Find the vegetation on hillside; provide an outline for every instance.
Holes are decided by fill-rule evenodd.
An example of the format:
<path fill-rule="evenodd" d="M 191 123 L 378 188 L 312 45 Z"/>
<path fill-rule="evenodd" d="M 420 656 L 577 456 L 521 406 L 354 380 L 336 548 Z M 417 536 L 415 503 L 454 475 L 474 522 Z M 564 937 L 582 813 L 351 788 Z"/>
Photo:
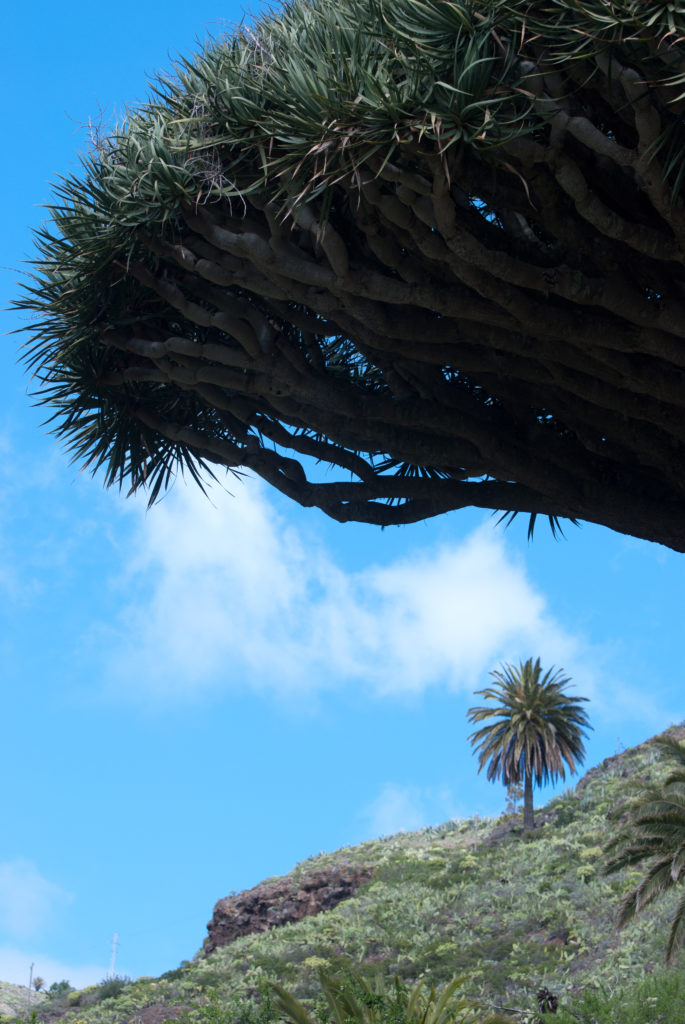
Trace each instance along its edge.
<path fill-rule="evenodd" d="M 174 1018 L 188 1024 L 270 1024 L 280 1016 L 271 982 L 284 987 L 321 1024 L 331 1021 L 330 1007 L 321 989 L 321 974 L 359 985 L 393 984 L 395 978 L 410 990 L 419 980 L 437 989 L 462 976 L 459 995 L 513 1020 L 512 1008 L 538 1014 L 537 993 L 545 987 L 559 1000 L 558 1020 L 626 1024 L 657 1024 L 656 1009 L 667 998 L 685 1014 L 685 988 L 682 971 L 663 969 L 665 942 L 678 894 L 667 893 L 619 933 L 614 927 L 620 902 L 635 886 L 644 873 L 631 867 L 610 876 L 603 874 L 604 849 L 616 828 L 612 815 L 628 804 L 635 784 L 662 784 L 670 770 L 651 741 L 606 760 L 538 813 L 538 828 L 525 833 L 519 815 L 454 821 L 413 833 L 403 833 L 312 858 L 293 869 L 299 879 L 314 868 L 343 863 L 362 863 L 374 867 L 374 877 L 358 894 L 330 911 L 265 933 L 248 935 L 157 978 L 142 978 L 127 984 L 117 996 L 102 999 L 94 989 L 70 993 L 65 1024 L 133 1024 Z M 655 1011 L 652 1017 L 629 1016 L 647 1008 Z M 685 739 L 685 727 L 669 734 Z"/>
<path fill-rule="evenodd" d="M 391 985 L 384 984 L 379 977 L 372 981 L 356 976 L 334 979 L 321 972 L 319 977 L 322 994 L 328 1004 L 330 1015 L 337 1024 L 385 1024 L 390 1021 L 400 1021 L 404 1024 L 484 1024 L 484 1014 L 460 993 L 461 979 L 456 979 L 439 989 L 425 985 L 422 979 L 410 987 L 396 977 Z M 320 1015 L 312 1016 L 299 1000 L 281 986 L 274 984 L 273 988 L 276 993 L 276 1005 L 290 1024 L 319 1024 Z"/>
<path fill-rule="evenodd" d="M 37 1008 L 45 998 L 45 994 L 37 991 L 29 991 L 28 987 L 12 984 L 5 982 L 0 982 L 0 1015 L 24 1014 L 29 1008 Z"/>
<path fill-rule="evenodd" d="M 671 738 L 664 738 L 656 742 L 671 770 L 661 784 L 644 786 L 635 801 L 624 815 L 623 826 L 609 844 L 608 872 L 614 872 L 627 867 L 637 867 L 646 863 L 647 868 L 639 883 L 623 899 L 619 914 L 619 926 L 623 927 L 655 900 L 673 889 L 679 889 L 679 900 L 670 928 L 666 953 L 667 961 L 672 961 L 685 944 L 685 896 L 681 887 L 685 876 L 685 745 Z"/>

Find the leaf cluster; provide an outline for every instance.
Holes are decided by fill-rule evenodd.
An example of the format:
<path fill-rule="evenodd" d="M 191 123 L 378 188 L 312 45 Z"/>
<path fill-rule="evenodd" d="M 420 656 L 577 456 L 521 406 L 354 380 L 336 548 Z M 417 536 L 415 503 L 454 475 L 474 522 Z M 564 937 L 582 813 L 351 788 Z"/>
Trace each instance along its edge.
<path fill-rule="evenodd" d="M 623 899 L 618 916 L 619 927 L 623 927 L 654 901 L 670 890 L 679 888 L 685 879 L 685 744 L 667 737 L 657 741 L 657 747 L 673 769 L 660 784 L 646 786 L 627 808 L 621 808 L 623 820 L 618 832 L 607 845 L 608 860 L 606 869 L 608 873 L 645 865 L 646 869 L 643 878 Z M 666 956 L 670 963 L 685 944 L 685 894 L 682 894 L 675 911 L 669 933 Z"/>
<path fill-rule="evenodd" d="M 662 436 L 680 415 L 662 406 L 664 370 L 679 400 L 682 391 L 661 349 L 680 330 L 679 308 L 665 316 L 655 365 L 647 368 L 634 398 L 636 421 L 625 421 L 627 356 L 642 346 L 654 358 L 653 313 L 680 295 L 679 255 L 668 220 L 677 214 L 685 155 L 684 70 L 678 52 L 685 28 L 680 4 L 619 0 L 295 0 L 212 42 L 156 81 L 149 102 L 129 113 L 108 139 L 98 140 L 79 173 L 56 183 L 49 223 L 38 234 L 33 274 L 17 306 L 32 316 L 24 359 L 38 381 L 50 423 L 75 460 L 104 475 L 106 485 L 147 488 L 153 502 L 179 473 L 200 482 L 216 466 L 249 468 L 301 503 L 322 507 L 331 516 L 386 524 L 413 521 L 467 504 L 547 518 L 556 534 L 561 520 L 594 517 L 626 531 L 653 530 L 648 512 L 626 500 L 626 464 L 637 474 L 630 493 L 646 495 L 668 520 L 658 539 L 682 547 L 679 462 Z M 577 306 L 605 312 L 599 353 L 573 351 L 589 333 Z M 556 325 L 541 345 L 534 344 L 536 298 L 557 303 L 545 320 Z M 305 465 L 322 461 L 345 472 L 330 488 L 307 479 Z M 607 504 L 601 511 L 576 499 L 589 473 Z M 626 350 L 624 315 L 640 335 Z M 550 401 L 539 399 L 541 384 L 554 380 Z M 645 436 L 645 388 L 653 403 Z M 539 452 L 539 463 L 527 465 L 528 453 Z"/>
<path fill-rule="evenodd" d="M 501 779 L 507 787 L 529 778 L 539 786 L 558 777 L 565 778 L 565 763 L 573 774 L 584 757 L 583 734 L 590 728 L 587 715 L 580 705 L 588 699 L 565 692 L 570 680 L 559 670 L 550 669 L 543 674 L 539 659 L 530 659 L 517 667 L 507 666 L 491 673 L 495 680 L 495 684 L 476 693 L 492 703 L 488 705 L 469 709 L 468 716 L 473 723 L 495 719 L 487 725 L 471 734 L 469 738 L 478 753 L 480 771 L 487 764 L 487 779 Z"/>
<path fill-rule="evenodd" d="M 378 977 L 372 981 L 355 975 L 334 978 L 321 971 L 320 984 L 328 1009 L 327 1017 L 331 1024 L 441 1024 L 484 1024 L 483 1015 L 474 1005 L 473 1000 L 466 999 L 459 991 L 463 983 L 463 978 L 456 978 L 439 990 L 420 981 L 411 987 L 403 984 L 397 976 L 389 986 Z M 316 1024 L 302 1003 L 280 985 L 274 983 L 272 987 L 276 993 L 276 1006 L 291 1024 Z"/>

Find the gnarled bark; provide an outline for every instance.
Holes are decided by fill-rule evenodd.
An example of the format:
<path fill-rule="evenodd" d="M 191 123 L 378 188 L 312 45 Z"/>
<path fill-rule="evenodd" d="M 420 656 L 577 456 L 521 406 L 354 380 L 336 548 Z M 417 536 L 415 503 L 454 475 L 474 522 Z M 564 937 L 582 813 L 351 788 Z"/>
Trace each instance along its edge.
<path fill-rule="evenodd" d="M 399 113 L 393 140 L 347 159 L 356 144 L 322 103 L 320 137 L 296 166 L 287 163 L 286 142 L 204 145 L 221 167 L 235 161 L 236 184 L 179 199 L 172 217 L 133 227 L 91 274 L 75 271 L 88 315 L 74 329 L 90 347 L 87 367 L 78 366 L 82 405 L 99 417 L 100 432 L 84 428 L 68 401 L 75 347 L 33 346 L 32 355 L 78 455 L 95 450 L 95 463 L 110 462 L 109 480 L 129 478 L 134 487 L 170 471 L 175 460 L 252 470 L 302 506 L 317 506 L 332 518 L 389 525 L 413 521 L 467 506 L 585 520 L 685 551 L 685 213 L 671 153 L 682 129 L 683 101 L 675 84 L 681 59 L 671 35 L 620 38 L 562 62 L 522 17 L 520 30 L 503 27 L 486 34 L 494 69 L 482 128 L 467 144 L 456 142 L 434 116 L 423 132 L 406 130 Z M 489 146 L 489 94 L 497 110 L 505 76 L 523 127 Z M 62 343 L 73 327 L 65 291 L 57 299 Z M 117 202 L 124 212 L 153 173 L 146 170 Z M 651 80 L 642 70 L 658 58 L 674 75 Z M 263 76 L 271 65 L 265 36 L 249 43 L 261 53 Z M 124 157 L 111 157 L 108 182 L 123 174 Z M 211 108 L 210 87 L 191 109 Z M 486 16 L 468 7 L 474 33 Z M 261 164 L 278 169 L 258 183 Z"/>

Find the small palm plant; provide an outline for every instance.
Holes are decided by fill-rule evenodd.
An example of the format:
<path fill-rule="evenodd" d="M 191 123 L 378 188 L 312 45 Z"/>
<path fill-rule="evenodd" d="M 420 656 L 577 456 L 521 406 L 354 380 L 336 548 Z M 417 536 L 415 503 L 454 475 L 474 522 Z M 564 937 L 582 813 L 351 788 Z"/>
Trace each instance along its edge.
<path fill-rule="evenodd" d="M 485 1012 L 458 992 L 464 980 L 458 977 L 443 988 L 426 987 L 422 980 L 409 988 L 396 976 L 392 984 L 387 984 L 379 977 L 374 982 L 362 977 L 352 975 L 344 978 L 333 978 L 321 972 L 320 983 L 328 1005 L 331 1024 L 498 1024 L 503 1019 Z M 277 1007 L 291 1024 L 315 1024 L 314 1020 L 298 1000 L 279 985 L 270 983 L 276 994 Z"/>
<path fill-rule="evenodd" d="M 639 884 L 624 897 L 620 907 L 617 924 L 621 929 L 647 906 L 667 892 L 682 884 L 685 879 L 685 744 L 664 736 L 655 742 L 663 756 L 672 762 L 674 769 L 661 785 L 651 785 L 645 788 L 629 808 L 627 819 L 606 849 L 609 856 L 605 871 L 610 874 L 625 868 L 646 863 L 646 872 Z M 666 951 L 666 962 L 671 963 L 685 942 L 685 894 L 679 902 L 672 920 Z"/>
<path fill-rule="evenodd" d="M 590 727 L 586 713 L 580 704 L 588 698 L 569 695 L 564 689 L 571 680 L 552 668 L 543 675 L 539 659 L 533 662 L 532 657 L 517 667 L 508 665 L 491 673 L 496 681 L 494 685 L 476 692 L 493 704 L 469 709 L 468 716 L 472 724 L 494 718 L 489 724 L 471 734 L 469 738 L 479 756 L 479 773 L 487 763 L 487 779 L 492 780 L 501 778 L 506 787 L 524 781 L 524 829 L 534 829 L 533 787 L 565 776 L 564 763 L 573 774 L 586 755 L 582 737 Z"/>

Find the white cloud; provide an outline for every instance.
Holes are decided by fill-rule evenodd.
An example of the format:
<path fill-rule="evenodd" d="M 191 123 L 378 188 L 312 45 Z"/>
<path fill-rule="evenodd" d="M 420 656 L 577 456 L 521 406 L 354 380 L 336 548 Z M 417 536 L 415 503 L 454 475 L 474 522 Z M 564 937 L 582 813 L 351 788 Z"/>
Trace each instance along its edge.
<path fill-rule="evenodd" d="M 14 937 L 25 938 L 36 934 L 50 921 L 54 913 L 72 899 L 71 895 L 60 887 L 44 878 L 32 862 L 24 859 L 18 859 L 0 864 L 0 928 Z"/>
<path fill-rule="evenodd" d="M 556 660 L 571 651 L 575 644 L 552 620 L 546 610 L 544 598 L 532 588 L 521 565 L 512 560 L 503 541 L 488 528 L 479 529 L 458 546 L 443 547 L 395 565 L 368 571 L 362 589 L 368 608 L 382 608 L 382 633 L 376 632 L 369 647 L 375 654 L 377 686 L 383 691 L 418 691 L 442 679 L 455 689 L 474 688 L 494 663 L 502 658 L 515 661 L 532 651 Z M 392 647 L 392 664 L 385 669 L 382 662 L 388 639 Z"/>
<path fill-rule="evenodd" d="M 451 793 L 446 789 L 423 788 L 416 786 L 403 786 L 388 782 L 378 795 L 361 810 L 360 817 L 364 822 L 365 837 L 374 838 L 391 835 L 401 831 L 414 831 L 455 817 L 455 806 Z"/>
<path fill-rule="evenodd" d="M 137 520 L 128 562 L 118 583 L 125 603 L 118 621 L 95 638 L 107 651 L 109 684 L 118 692 L 147 699 L 186 697 L 216 688 L 251 688 L 284 697 L 355 683 L 378 695 L 417 694 L 436 683 L 467 691 L 486 681 L 488 671 L 500 661 L 540 655 L 546 664 L 566 665 L 577 657 L 579 644 L 552 619 L 543 596 L 529 582 L 522 564 L 509 552 L 503 534 L 486 525 L 459 543 L 418 551 L 415 555 L 356 573 L 345 572 L 318 540 L 306 536 L 275 511 L 259 482 L 247 479 L 231 496 L 214 487 L 211 504 L 196 487 L 179 486 L 160 504 Z"/>
<path fill-rule="evenodd" d="M 0 979 L 13 984 L 28 986 L 31 964 L 33 964 L 33 977 L 42 977 L 47 987 L 56 982 L 67 980 L 73 987 L 78 989 L 100 982 L 106 975 L 106 968 L 98 965 L 74 965 L 66 964 L 35 950 L 25 950 L 7 946 L 0 946 Z"/>

